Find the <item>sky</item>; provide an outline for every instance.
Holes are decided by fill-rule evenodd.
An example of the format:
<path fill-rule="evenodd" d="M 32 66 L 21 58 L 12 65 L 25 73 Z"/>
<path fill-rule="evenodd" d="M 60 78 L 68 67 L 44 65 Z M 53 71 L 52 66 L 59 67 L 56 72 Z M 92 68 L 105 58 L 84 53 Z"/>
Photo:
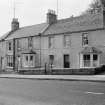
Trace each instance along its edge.
<path fill-rule="evenodd" d="M 30 25 L 39 24 L 45 22 L 46 22 L 46 14 L 48 11 L 48 9 L 51 9 L 57 11 L 57 0 L 15 0 L 15 17 L 18 18 L 20 25 L 20 27 L 28 26 Z M 58 19 L 67 18 L 73 15 L 76 16 L 80 14 L 87 9 L 89 5 L 92 1 L 93 0 L 58 0 Z M 14 16 L 14 0 L 0 0 L 0 14 L 1 12 L 0 19 L 0 36 L 4 35 L 6 33 L 11 30 L 11 22 Z"/>

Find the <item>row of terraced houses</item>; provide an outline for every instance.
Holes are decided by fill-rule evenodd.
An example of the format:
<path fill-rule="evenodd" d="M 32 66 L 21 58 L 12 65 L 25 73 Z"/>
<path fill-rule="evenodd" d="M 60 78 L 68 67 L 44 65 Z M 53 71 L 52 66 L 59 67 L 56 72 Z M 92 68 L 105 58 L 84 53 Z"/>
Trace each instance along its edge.
<path fill-rule="evenodd" d="M 18 19 L 14 18 L 13 19 L 11 24 L 11 28 L 10 32 L 7 33 L 1 37 L 0 42 L 0 68 L 1 70 L 26 71 L 32 70 L 42 74 L 44 69 L 47 72 L 54 70 L 55 74 L 59 72 L 64 73 L 66 73 L 65 72 L 69 74 L 74 72 L 78 72 L 78 73 L 82 72 L 87 74 L 92 72 L 93 68 L 96 68 L 105 65 L 105 11 L 103 10 L 102 12 L 98 13 L 86 14 L 79 16 L 62 19 L 58 20 L 56 14 L 53 10 L 49 10 L 46 17 L 46 21 L 45 23 L 29 26 L 24 27 L 20 27 L 19 24 Z"/>

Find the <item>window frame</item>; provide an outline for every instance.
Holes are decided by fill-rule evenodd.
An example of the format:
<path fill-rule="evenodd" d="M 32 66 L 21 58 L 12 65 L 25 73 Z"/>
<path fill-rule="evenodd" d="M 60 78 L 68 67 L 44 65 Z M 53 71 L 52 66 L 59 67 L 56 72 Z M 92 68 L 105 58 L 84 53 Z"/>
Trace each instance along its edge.
<path fill-rule="evenodd" d="M 93 54 L 93 61 L 97 61 L 98 60 L 98 55 L 97 54 Z M 96 55 L 97 57 L 95 57 Z M 94 60 L 94 58 L 95 58 L 95 59 Z M 96 58 L 97 58 L 97 59 L 96 60 Z"/>
<path fill-rule="evenodd" d="M 66 48 L 70 47 L 71 44 L 70 35 L 64 35 L 63 40 L 63 45 L 65 48 L 68 47 Z"/>
<path fill-rule="evenodd" d="M 13 68 L 13 55 L 8 55 L 6 56 L 7 62 L 7 67 Z"/>
<path fill-rule="evenodd" d="M 48 39 L 48 47 L 50 48 L 54 48 L 54 38 L 56 37 L 52 36 L 49 36 Z"/>
<path fill-rule="evenodd" d="M 10 51 L 12 50 L 12 42 L 8 42 L 7 44 L 9 52 Z"/>
<path fill-rule="evenodd" d="M 84 67 L 91 67 L 91 55 L 89 54 L 84 54 L 83 57 Z M 85 56 L 86 59 L 84 59 Z M 88 56 L 89 56 L 89 57 L 88 58 Z"/>
<path fill-rule="evenodd" d="M 29 48 L 33 46 L 32 43 L 33 45 L 33 37 L 31 36 L 29 37 L 28 38 L 28 46 Z"/>
<path fill-rule="evenodd" d="M 23 67 L 36 67 L 35 66 L 35 55 L 33 54 L 23 54 L 23 61 L 22 59 L 23 65 L 22 63 Z M 32 56 L 32 61 L 31 59 Z M 24 60 L 25 60 L 25 61 L 24 62 Z M 28 66 L 26 66 L 26 65 L 27 65 Z"/>
<path fill-rule="evenodd" d="M 88 33 L 82 33 L 82 46 L 87 46 L 89 44 Z"/>

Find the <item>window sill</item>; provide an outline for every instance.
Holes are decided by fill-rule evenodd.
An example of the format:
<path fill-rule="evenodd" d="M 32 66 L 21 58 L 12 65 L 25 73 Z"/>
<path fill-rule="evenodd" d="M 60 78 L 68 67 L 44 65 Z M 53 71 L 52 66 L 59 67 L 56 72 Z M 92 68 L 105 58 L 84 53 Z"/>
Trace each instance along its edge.
<path fill-rule="evenodd" d="M 10 68 L 13 69 L 13 67 L 6 66 L 6 68 Z"/>

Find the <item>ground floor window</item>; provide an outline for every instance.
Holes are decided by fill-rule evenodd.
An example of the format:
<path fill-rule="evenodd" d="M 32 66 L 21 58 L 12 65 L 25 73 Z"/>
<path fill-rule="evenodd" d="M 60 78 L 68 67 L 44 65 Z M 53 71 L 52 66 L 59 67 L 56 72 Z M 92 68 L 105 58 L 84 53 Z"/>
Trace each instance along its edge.
<path fill-rule="evenodd" d="M 35 55 L 33 54 L 23 54 L 23 58 L 22 63 L 23 61 L 23 67 L 35 67 Z"/>
<path fill-rule="evenodd" d="M 91 53 L 89 54 L 81 54 L 80 57 L 80 67 L 98 67 L 99 65 L 99 54 L 96 54 L 92 53 L 94 54 Z"/>
<path fill-rule="evenodd" d="M 96 54 L 93 55 L 93 60 L 96 61 L 98 60 L 98 55 Z"/>
<path fill-rule="evenodd" d="M 90 67 L 91 64 L 90 59 L 90 55 L 88 54 L 84 54 L 86 55 L 83 55 L 84 67 Z"/>
<path fill-rule="evenodd" d="M 8 55 L 7 58 L 7 66 L 9 67 L 13 67 L 13 56 L 12 55 Z"/>
<path fill-rule="evenodd" d="M 97 54 L 93 54 L 93 66 L 96 67 L 97 67 L 98 61 L 98 55 Z"/>

